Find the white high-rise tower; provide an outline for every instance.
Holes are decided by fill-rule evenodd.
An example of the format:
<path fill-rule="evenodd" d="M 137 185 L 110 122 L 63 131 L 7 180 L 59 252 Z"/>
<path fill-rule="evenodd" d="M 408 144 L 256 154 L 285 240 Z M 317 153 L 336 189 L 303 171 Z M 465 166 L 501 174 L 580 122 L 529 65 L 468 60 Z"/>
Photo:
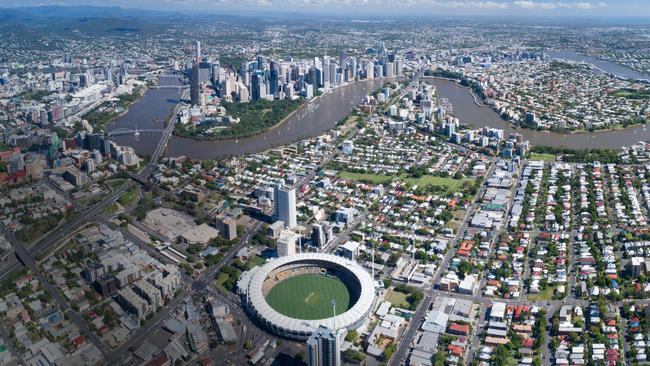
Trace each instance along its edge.
<path fill-rule="evenodd" d="M 308 355 L 308 366 L 337 366 L 341 365 L 340 351 L 340 347 L 342 340 L 342 333 L 323 326 L 320 326 L 310 337 L 307 341 Z"/>
<path fill-rule="evenodd" d="M 283 221 L 287 229 L 292 229 L 297 225 L 296 202 L 296 195 L 295 188 L 290 188 L 284 187 L 281 183 L 277 183 L 274 187 L 274 195 L 275 215 L 277 219 Z"/>

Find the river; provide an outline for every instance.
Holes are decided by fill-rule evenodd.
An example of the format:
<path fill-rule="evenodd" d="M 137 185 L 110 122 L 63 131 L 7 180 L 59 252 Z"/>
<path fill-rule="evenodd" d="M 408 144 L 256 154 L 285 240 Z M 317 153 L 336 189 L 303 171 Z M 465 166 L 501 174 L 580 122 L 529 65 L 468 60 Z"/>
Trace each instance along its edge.
<path fill-rule="evenodd" d="M 306 104 L 282 124 L 270 130 L 248 138 L 210 141 L 200 141 L 172 136 L 165 152 L 166 156 L 185 156 L 198 159 L 211 159 L 244 154 L 256 153 L 278 146 L 292 143 L 308 137 L 316 136 L 334 127 L 337 121 L 343 118 L 370 92 L 376 89 L 382 84 L 384 80 L 373 80 L 356 82 L 336 89 Z M 631 145 L 641 141 L 650 140 L 650 131 L 645 125 L 610 131 L 601 131 L 589 133 L 572 133 L 568 134 L 515 128 L 488 106 L 478 106 L 467 88 L 462 87 L 455 82 L 443 79 L 428 80 L 437 87 L 438 95 L 446 98 L 452 103 L 454 114 L 461 122 L 478 128 L 486 126 L 505 130 L 506 135 L 512 132 L 519 133 L 533 145 L 561 146 L 579 149 L 592 148 L 618 148 Z M 180 90 L 176 88 L 152 88 L 137 102 L 132 105 L 127 113 L 117 119 L 109 127 L 109 131 L 122 128 L 161 129 L 180 98 Z M 576 60 L 584 60 L 595 64 L 604 71 L 627 77 L 642 78 L 648 77 L 628 68 L 606 61 L 568 51 L 547 52 L 552 57 Z M 114 138 L 118 143 L 134 147 L 139 154 L 152 154 L 160 138 L 159 134 L 135 136 L 119 136 Z M 180 80 L 175 77 L 161 77 L 160 86 L 181 86 Z"/>
<path fill-rule="evenodd" d="M 545 53 L 552 58 L 562 59 L 589 63 L 596 66 L 606 72 L 625 78 L 638 80 L 639 79 L 650 79 L 650 75 L 644 74 L 640 72 L 623 65 L 618 64 L 605 60 L 590 56 L 579 54 L 573 51 L 567 50 L 552 50 Z"/>
<path fill-rule="evenodd" d="M 336 123 L 348 115 L 356 105 L 360 103 L 364 97 L 382 85 L 383 80 L 376 79 L 369 81 L 359 81 L 340 87 L 305 104 L 281 124 L 272 129 L 251 137 L 236 139 L 202 141 L 172 136 L 165 152 L 165 156 L 185 156 L 197 159 L 211 159 L 229 156 L 262 152 L 271 148 L 292 143 L 308 137 L 316 136 L 334 127 Z M 145 96 L 131 107 L 128 113 L 119 118 L 110 126 L 109 130 L 120 128 L 133 128 L 137 123 L 138 129 L 160 129 L 180 97 L 178 89 L 161 88 L 148 90 Z M 140 154 L 152 154 L 161 135 L 152 135 L 142 134 L 138 137 L 130 136 L 121 136 L 114 138 L 118 143 L 131 146 Z M 171 78 L 161 79 L 160 85 L 178 85 L 178 80 Z"/>
<path fill-rule="evenodd" d="M 172 156 L 186 155 L 193 158 L 204 159 L 260 152 L 278 146 L 295 142 L 308 137 L 316 136 L 334 127 L 336 123 L 348 115 L 356 105 L 360 103 L 365 96 L 373 91 L 383 83 L 380 79 L 371 81 L 359 81 L 336 89 L 331 92 L 303 105 L 300 109 L 281 124 L 263 133 L 248 138 L 210 141 L 198 141 L 174 136 L 171 140 L 165 155 Z"/>
<path fill-rule="evenodd" d="M 108 131 L 113 131 L 122 128 L 133 129 L 137 126 L 138 129 L 163 129 L 165 123 L 173 109 L 180 102 L 180 90 L 177 88 L 166 88 L 163 86 L 182 86 L 180 80 L 175 77 L 169 76 L 160 78 L 160 85 L 163 88 L 151 88 L 146 91 L 145 95 L 136 102 L 130 106 L 128 112 L 119 117 L 108 126 Z M 130 135 L 115 136 L 114 139 L 118 144 L 134 147 L 138 154 L 152 154 L 162 134 L 143 134 L 137 137 Z"/>
<path fill-rule="evenodd" d="M 453 106 L 453 114 L 464 124 L 470 125 L 476 128 L 490 127 L 504 130 L 506 136 L 510 133 L 515 132 L 521 134 L 524 140 L 529 140 L 532 145 L 541 145 L 559 147 L 566 147 L 578 149 L 597 148 L 618 148 L 631 145 L 640 141 L 650 140 L 650 130 L 644 125 L 617 130 L 576 133 L 561 133 L 545 131 L 538 131 L 513 127 L 511 123 L 501 118 L 499 114 L 488 106 L 478 106 L 467 88 L 461 86 L 456 82 L 445 79 L 436 78 L 427 80 L 435 85 L 439 97 L 447 98 Z"/>

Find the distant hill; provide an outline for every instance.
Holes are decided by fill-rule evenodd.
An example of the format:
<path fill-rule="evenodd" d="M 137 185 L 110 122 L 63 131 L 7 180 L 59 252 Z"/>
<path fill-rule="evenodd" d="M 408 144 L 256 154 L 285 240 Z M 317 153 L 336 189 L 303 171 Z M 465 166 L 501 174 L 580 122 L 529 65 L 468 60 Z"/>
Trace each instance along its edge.
<path fill-rule="evenodd" d="M 88 18 L 132 18 L 163 17 L 172 15 L 172 13 L 152 10 L 128 9 L 116 7 L 78 6 L 39 6 L 35 7 L 0 8 L 0 21 L 31 21 L 39 19 Z"/>

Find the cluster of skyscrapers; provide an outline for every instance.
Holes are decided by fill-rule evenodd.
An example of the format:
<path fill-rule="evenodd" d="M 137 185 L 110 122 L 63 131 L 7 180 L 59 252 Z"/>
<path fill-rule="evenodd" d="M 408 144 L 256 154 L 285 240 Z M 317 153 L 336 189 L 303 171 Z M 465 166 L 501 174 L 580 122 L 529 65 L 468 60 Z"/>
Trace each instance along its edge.
<path fill-rule="evenodd" d="M 218 61 L 214 62 L 204 61 L 201 56 L 200 44 L 198 41 L 194 64 L 191 70 L 191 97 L 193 105 L 201 105 L 201 85 L 210 84 L 219 97 L 229 100 L 245 102 L 261 100 L 292 99 L 300 96 L 311 99 L 319 88 L 326 89 L 357 80 L 397 76 L 402 74 L 403 62 L 393 53 L 388 53 L 383 44 L 377 50 L 369 49 L 364 57 L 348 57 L 342 51 L 338 58 L 328 56 L 318 57 L 304 61 L 268 59 L 260 54 L 254 60 L 243 63 L 238 70 L 222 67 Z"/>

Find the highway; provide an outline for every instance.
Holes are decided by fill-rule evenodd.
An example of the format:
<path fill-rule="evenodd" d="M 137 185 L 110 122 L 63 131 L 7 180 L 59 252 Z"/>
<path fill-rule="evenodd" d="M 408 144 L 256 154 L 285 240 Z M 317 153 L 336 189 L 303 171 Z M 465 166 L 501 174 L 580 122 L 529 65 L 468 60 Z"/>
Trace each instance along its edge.
<path fill-rule="evenodd" d="M 73 213 L 73 217 L 60 226 L 41 238 L 28 248 L 23 254 L 28 254 L 33 258 L 38 258 L 45 254 L 51 254 L 53 248 L 62 240 L 66 238 L 84 225 L 85 223 L 93 221 L 98 214 L 106 207 L 114 202 L 125 192 L 130 188 L 130 184 L 126 184 L 114 191 L 101 201 L 80 211 Z M 176 116 L 183 104 L 179 103 L 175 108 L 168 124 L 151 158 L 150 162 L 137 173 L 128 172 L 130 178 L 142 184 L 147 183 L 149 174 L 150 175 L 165 149 L 173 131 L 177 120 Z M 0 269 L 0 281 L 5 279 L 11 273 L 21 268 L 21 262 L 24 262 L 23 258 L 8 257 Z"/>
<path fill-rule="evenodd" d="M 36 276 L 58 306 L 79 329 L 82 334 L 90 341 L 97 346 L 104 355 L 109 354 L 109 349 L 101 339 L 86 326 L 82 317 L 73 310 L 54 285 L 50 283 L 48 279 L 38 266 L 37 259 L 43 256 L 50 256 L 55 250 L 56 246 L 89 222 L 94 222 L 103 209 L 117 200 L 125 192 L 134 184 L 130 182 L 112 192 L 101 201 L 74 213 L 70 219 L 41 238 L 27 249 L 12 233 L 3 233 L 12 244 L 14 248 L 15 257 L 9 257 L 0 269 L 0 280 L 4 280 L 12 273 L 20 269 L 22 264 L 26 267 Z M 149 163 L 137 174 L 129 173 L 131 178 L 141 183 L 146 182 L 154 167 L 164 151 L 174 129 L 177 113 L 182 104 L 175 106 L 174 112 L 155 150 Z M 206 273 L 207 276 L 217 270 L 223 265 L 223 261 L 212 270 Z M 148 327 L 142 327 L 139 334 L 148 334 Z M 159 319 L 166 315 L 160 311 L 154 319 Z M 175 301 L 180 302 L 186 296 L 178 296 Z M 184 289 L 184 291 L 193 291 L 194 286 Z M 133 337 L 128 343 L 136 341 L 139 337 Z M 241 243 L 232 250 L 236 250 L 243 244 Z M 111 359 L 115 358 L 113 351 Z M 76 202 L 72 205 L 77 207 Z M 106 364 L 113 364 L 111 361 Z"/>
<path fill-rule="evenodd" d="M 24 262 L 23 258 L 26 253 L 33 258 L 38 258 L 45 254 L 51 254 L 51 250 L 54 246 L 80 228 L 87 222 L 93 220 L 96 215 L 100 213 L 102 209 L 116 201 L 129 187 L 129 185 L 125 185 L 111 193 L 102 201 L 94 205 L 74 213 L 72 218 L 59 227 L 55 229 L 33 244 L 23 252 L 23 257 L 20 257 L 16 248 L 17 240 L 12 240 L 15 252 L 18 257 L 8 258 L 4 265 L 0 270 L 0 280 L 4 280 L 9 275 L 13 272 L 21 268 L 20 262 Z"/>

